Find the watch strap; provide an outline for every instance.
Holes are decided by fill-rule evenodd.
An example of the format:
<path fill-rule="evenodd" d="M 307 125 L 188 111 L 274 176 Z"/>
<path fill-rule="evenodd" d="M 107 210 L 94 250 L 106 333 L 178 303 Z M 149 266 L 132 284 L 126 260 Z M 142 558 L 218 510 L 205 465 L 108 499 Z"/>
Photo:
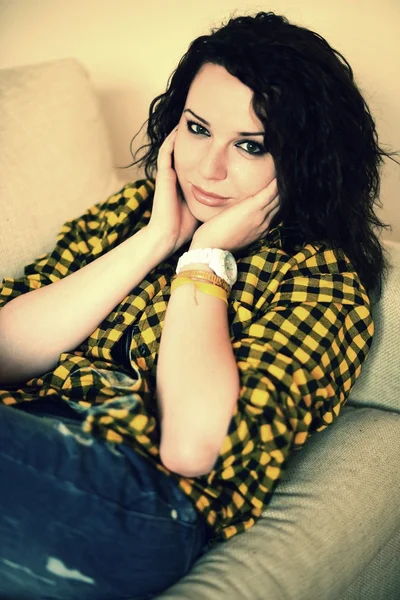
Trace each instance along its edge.
<path fill-rule="evenodd" d="M 176 273 L 179 274 L 184 266 L 197 263 L 205 264 L 209 265 L 211 258 L 211 254 L 212 248 L 198 248 L 196 249 L 187 251 L 179 258 L 176 270 Z"/>

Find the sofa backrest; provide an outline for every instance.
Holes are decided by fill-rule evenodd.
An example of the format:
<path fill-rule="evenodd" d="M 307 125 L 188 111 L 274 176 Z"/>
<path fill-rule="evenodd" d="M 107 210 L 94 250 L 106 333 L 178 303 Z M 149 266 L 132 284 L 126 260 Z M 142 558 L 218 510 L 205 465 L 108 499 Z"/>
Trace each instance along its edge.
<path fill-rule="evenodd" d="M 56 236 L 64 222 L 81 214 L 90 206 L 107 198 L 119 188 L 112 162 L 108 135 L 96 92 L 85 69 L 77 60 L 68 58 L 44 63 L 0 70 L 0 211 L 1 218 L 0 255 L 0 283 L 4 276 L 21 276 L 23 266 L 54 247 Z"/>
<path fill-rule="evenodd" d="M 388 252 L 389 261 L 391 265 L 387 282 L 383 287 L 381 299 L 377 304 L 373 306 L 372 313 L 374 318 L 375 330 L 373 341 L 369 354 L 363 366 L 362 371 L 351 392 L 348 401 L 348 405 L 359 406 L 367 406 L 400 412 L 400 243 L 385 241 L 385 247 Z"/>

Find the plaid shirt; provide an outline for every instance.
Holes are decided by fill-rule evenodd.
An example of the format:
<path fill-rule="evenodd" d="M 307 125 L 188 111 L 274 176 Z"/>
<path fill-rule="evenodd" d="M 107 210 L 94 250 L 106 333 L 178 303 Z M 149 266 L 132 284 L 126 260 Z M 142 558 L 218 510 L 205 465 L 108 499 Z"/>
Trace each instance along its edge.
<path fill-rule="evenodd" d="M 6 386 L 0 393 L 0 401 L 8 405 L 44 397 L 60 398 L 84 414 L 83 430 L 114 444 L 127 443 L 175 481 L 203 515 L 214 535 L 214 541 L 223 541 L 252 527 L 260 517 L 282 475 L 291 451 L 301 448 L 313 432 L 323 430 L 335 420 L 360 372 L 371 345 L 373 329 L 369 298 L 350 262 L 343 253 L 338 261 L 332 251 L 323 245 L 307 244 L 290 255 L 282 250 L 279 225 L 259 240 L 237 254 L 238 278 L 230 293 L 228 311 L 231 341 L 240 377 L 240 393 L 228 431 L 212 471 L 206 475 L 188 479 L 170 471 L 161 463 L 159 451 L 160 433 L 155 396 L 157 358 L 162 328 L 170 295 L 170 284 L 180 255 L 189 248 L 189 243 L 158 266 L 118 304 L 89 337 L 72 352 L 62 353 L 54 370 L 16 386 Z M 17 296 L 57 281 L 99 257 L 148 224 L 151 212 L 154 184 L 150 179 L 126 185 L 107 200 L 88 209 L 81 217 L 65 223 L 58 236 L 55 249 L 26 267 L 22 278 L 4 278 L 0 294 L 0 307 Z M 131 328 L 131 370 L 114 360 L 111 352 L 127 327 Z"/>

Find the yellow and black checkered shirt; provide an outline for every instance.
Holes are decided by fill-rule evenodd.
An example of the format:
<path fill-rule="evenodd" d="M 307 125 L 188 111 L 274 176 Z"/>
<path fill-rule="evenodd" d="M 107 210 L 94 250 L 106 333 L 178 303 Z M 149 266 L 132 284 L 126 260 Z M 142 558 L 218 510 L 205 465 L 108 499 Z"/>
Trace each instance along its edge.
<path fill-rule="evenodd" d="M 238 279 L 230 294 L 228 312 L 231 340 L 240 378 L 240 393 L 226 437 L 212 471 L 207 475 L 190 478 L 171 472 L 161 463 L 159 451 L 160 433 L 155 395 L 157 357 L 162 329 L 170 294 L 170 285 L 179 257 L 190 245 L 185 246 L 150 272 L 114 309 L 88 338 L 73 351 L 61 354 L 54 370 L 16 386 L 0 390 L 0 401 L 8 405 L 52 396 L 62 399 L 84 414 L 84 430 L 115 444 L 126 443 L 133 447 L 160 470 L 173 478 L 202 514 L 213 532 L 215 541 L 223 541 L 252 527 L 268 503 L 292 451 L 300 448 L 314 431 L 323 430 L 335 420 L 360 372 L 370 347 L 374 330 L 369 298 L 347 256 L 336 259 L 333 252 L 322 244 L 306 245 L 290 255 L 283 250 L 278 225 L 263 240 L 259 240 L 237 255 Z M 66 222 L 58 235 L 55 249 L 26 267 L 22 278 L 4 278 L 0 294 L 0 307 L 17 296 L 57 281 L 96 259 L 148 224 L 151 213 L 154 185 L 150 179 L 126 185 L 108 199 L 88 209 L 82 217 Z M 128 326 L 131 330 L 131 370 L 114 360 L 111 351 Z"/>

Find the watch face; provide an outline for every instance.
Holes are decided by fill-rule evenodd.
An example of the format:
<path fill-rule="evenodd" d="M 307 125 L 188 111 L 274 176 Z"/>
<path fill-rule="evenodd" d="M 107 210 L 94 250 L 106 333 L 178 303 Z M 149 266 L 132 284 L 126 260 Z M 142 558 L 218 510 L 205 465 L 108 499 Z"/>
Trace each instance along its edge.
<path fill-rule="evenodd" d="M 237 265 L 235 260 L 233 256 L 230 252 L 226 251 L 224 258 L 224 265 L 226 274 L 229 280 L 229 284 L 232 285 L 236 282 L 237 276 Z"/>

